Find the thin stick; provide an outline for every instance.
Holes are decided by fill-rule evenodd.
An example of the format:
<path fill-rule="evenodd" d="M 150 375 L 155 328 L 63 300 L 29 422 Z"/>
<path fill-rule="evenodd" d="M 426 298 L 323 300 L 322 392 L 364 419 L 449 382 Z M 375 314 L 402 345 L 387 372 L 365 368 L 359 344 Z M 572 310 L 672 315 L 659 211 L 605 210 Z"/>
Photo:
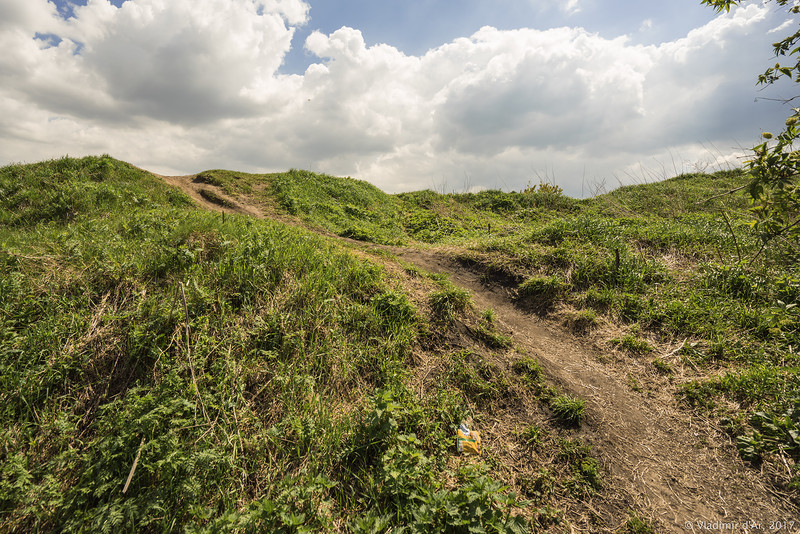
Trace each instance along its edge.
<path fill-rule="evenodd" d="M 719 194 L 703 200 L 696 202 L 695 205 L 706 203 L 712 200 L 728 195 L 735 193 L 744 189 L 750 186 L 750 184 L 746 184 L 746 185 L 733 189 L 724 193 Z"/>
<path fill-rule="evenodd" d="M 143 436 L 139 447 L 133 464 L 130 471 L 123 489 L 122 492 L 124 494 L 126 493 L 135 471 L 139 460 L 142 448 L 145 442 L 145 437 Z"/>
<path fill-rule="evenodd" d="M 192 379 L 196 393 L 200 402 L 203 414 L 209 424 L 210 420 L 205 408 L 196 379 L 191 354 L 190 332 L 188 319 L 188 309 L 183 282 L 179 282 L 181 291 L 185 315 L 185 328 L 187 343 L 187 355 L 189 362 Z"/>
<path fill-rule="evenodd" d="M 742 263 L 742 256 L 740 247 L 738 241 L 727 214 L 723 211 L 721 213 L 732 236 L 736 247 L 738 259 L 740 264 Z"/>

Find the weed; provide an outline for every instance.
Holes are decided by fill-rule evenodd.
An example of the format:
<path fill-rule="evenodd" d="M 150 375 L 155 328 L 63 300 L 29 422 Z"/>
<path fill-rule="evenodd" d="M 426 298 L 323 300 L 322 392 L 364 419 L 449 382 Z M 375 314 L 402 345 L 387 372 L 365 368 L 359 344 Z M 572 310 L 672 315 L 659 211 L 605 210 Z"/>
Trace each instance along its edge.
<path fill-rule="evenodd" d="M 311 223 L 342 236 L 385 244 L 401 244 L 404 240 L 404 234 L 400 228 L 401 215 L 396 201 L 369 183 L 349 178 L 341 178 L 294 169 L 284 173 L 269 175 L 270 193 L 281 207 L 290 214 L 301 217 Z"/>
<path fill-rule="evenodd" d="M 214 204 L 224 207 L 231 208 L 235 207 L 235 204 L 228 199 L 216 192 L 210 189 L 201 189 L 199 192 L 200 196 L 206 200 Z"/>
<path fill-rule="evenodd" d="M 645 354 L 652 351 L 653 347 L 647 341 L 630 334 L 626 334 L 620 338 L 614 338 L 610 340 L 612 344 L 628 352 L 636 354 Z"/>
<path fill-rule="evenodd" d="M 640 517 L 636 512 L 631 512 L 626 524 L 625 529 L 626 534 L 655 534 L 655 530 L 653 526 L 645 520 Z"/>
<path fill-rule="evenodd" d="M 575 462 L 572 467 L 573 477 L 564 484 L 572 494 L 579 497 L 585 497 L 594 494 L 602 488 L 602 477 L 600 467 L 598 462 L 595 458 L 588 457 Z"/>
<path fill-rule="evenodd" d="M 550 407 L 555 417 L 563 424 L 570 426 L 580 426 L 585 415 L 586 401 L 572 396 L 568 394 L 563 394 L 554 397 L 549 400 Z"/>
<path fill-rule="evenodd" d="M 518 477 L 517 481 L 523 493 L 537 504 L 543 504 L 553 497 L 556 493 L 558 486 L 557 480 L 554 474 L 548 469 L 543 467 L 529 474 Z"/>
<path fill-rule="evenodd" d="M 657 357 L 652 361 L 653 365 L 658 372 L 663 375 L 672 375 L 674 371 L 671 364 L 667 362 L 662 359 Z"/>
<path fill-rule="evenodd" d="M 542 528 L 547 528 L 554 525 L 559 525 L 564 519 L 564 512 L 555 508 L 546 505 L 545 507 L 535 509 L 534 514 L 534 521 L 536 525 Z"/>
<path fill-rule="evenodd" d="M 467 398 L 484 407 L 503 399 L 511 387 L 502 369 L 472 354 L 450 355 L 448 373 L 422 397 L 406 388 L 409 359 L 421 323 L 418 311 L 383 269 L 310 232 L 270 222 L 231 216 L 227 221 L 193 209 L 190 199 L 151 174 L 106 156 L 2 167 L 0 175 L 0 438 L 5 445 L 0 473 L 0 501 L 4 528 L 13 531 L 157 530 L 216 531 L 377 531 L 405 527 L 412 531 L 521 530 L 526 522 L 513 514 L 522 505 L 479 461 L 473 471 L 448 472 L 454 426 L 471 412 Z M 468 247 L 462 254 L 481 268 L 519 283 L 520 300 L 545 312 L 558 303 L 580 311 L 566 320 L 573 329 L 590 331 L 598 320 L 639 325 L 617 341 L 622 350 L 652 352 L 645 339 L 694 338 L 679 354 L 689 368 L 713 377 L 686 382 L 677 392 L 698 410 L 716 409 L 734 423 L 722 425 L 739 439 L 743 456 L 768 462 L 787 454 L 796 460 L 798 365 L 800 276 L 794 244 L 765 249 L 744 224 L 745 199 L 737 194 L 701 201 L 748 183 L 742 172 L 682 176 L 654 184 L 626 187 L 583 202 L 567 198 L 554 186 L 539 185 L 523 193 L 494 191 L 448 195 L 427 191 L 389 196 L 365 182 L 302 171 L 260 175 L 215 170 L 201 173 L 196 180 L 222 189 L 217 201 L 244 199 L 284 211 L 330 233 L 386 244 L 426 241 Z M 530 497 L 544 500 L 559 485 L 581 499 L 601 487 L 600 471 L 584 444 L 565 439 L 557 458 L 569 465 L 569 480 L 554 483 L 556 472 L 537 471 L 516 480 Z M 583 420 L 585 404 L 546 386 L 539 364 L 525 357 L 512 364 L 513 372 L 565 422 Z M 470 307 L 470 296 L 440 276 L 430 276 L 441 286 L 429 299 L 436 319 L 450 321 Z M 511 341 L 498 333 L 494 311 L 484 311 L 479 328 L 490 346 L 500 349 Z M 563 522 L 564 513 L 544 504 L 528 512 L 535 527 Z M 542 451 L 553 444 L 539 427 L 529 427 L 519 438 Z M 120 492 L 138 451 L 141 457 L 125 497 Z M 186 310 L 175 299 L 180 283 L 186 288 Z M 653 368 L 668 375 L 672 366 L 655 358 Z M 629 520 L 628 531 L 644 532 L 648 529 Z M 719 218 L 717 209 L 729 210 L 729 224 Z M 789 484 L 800 487 L 796 466 Z"/>
<path fill-rule="evenodd" d="M 481 404 L 485 404 L 490 401 L 499 399 L 507 395 L 510 384 L 501 369 L 486 361 L 478 355 L 469 351 L 461 351 L 451 355 L 450 364 L 447 374 L 448 381 L 471 399 Z"/>
<path fill-rule="evenodd" d="M 786 454 L 797 462 L 800 458 L 800 398 L 796 398 L 783 413 L 766 412 L 755 412 L 750 419 L 750 423 L 755 430 L 752 434 L 739 436 L 737 443 L 740 454 L 744 459 L 752 461 L 760 461 L 765 452 L 781 452 Z"/>
<path fill-rule="evenodd" d="M 643 387 L 636 377 L 631 374 L 628 374 L 627 383 L 631 390 L 641 393 L 643 391 Z"/>
<path fill-rule="evenodd" d="M 541 439 L 546 432 L 545 430 L 540 427 L 536 425 L 529 425 L 521 432 L 520 437 L 527 446 L 534 447 L 542 443 Z"/>
<path fill-rule="evenodd" d="M 595 493 L 602 488 L 602 477 L 600 465 L 591 455 L 592 447 L 577 439 L 573 440 L 569 439 L 559 438 L 560 451 L 558 458 L 565 462 L 570 466 L 573 476 L 565 482 L 565 487 L 574 495 L 578 497 L 585 497 Z"/>
<path fill-rule="evenodd" d="M 463 313 L 471 304 L 471 297 L 468 291 L 456 287 L 451 285 L 451 286 L 433 293 L 429 297 L 429 302 L 434 313 L 440 320 L 449 321 L 453 321 L 458 313 Z"/>
<path fill-rule="evenodd" d="M 588 333 L 593 327 L 597 325 L 597 313 L 591 309 L 584 309 L 574 312 L 568 312 L 564 319 L 564 324 L 574 332 L 579 333 Z"/>
<path fill-rule="evenodd" d="M 372 304 L 376 311 L 381 317 L 383 322 L 390 330 L 395 328 L 396 325 L 405 325 L 414 321 L 416 316 L 416 310 L 404 294 L 393 291 L 389 291 L 373 297 Z"/>
<path fill-rule="evenodd" d="M 532 389 L 537 390 L 541 387 L 543 379 L 543 371 L 540 364 L 534 360 L 529 358 L 523 358 L 516 361 L 512 364 L 512 370 L 516 373 L 522 376 L 523 381 Z"/>
<path fill-rule="evenodd" d="M 491 348 L 500 349 L 508 348 L 512 345 L 513 341 L 511 337 L 497 332 L 495 324 L 495 313 L 489 308 L 482 313 L 482 318 L 476 330 L 477 337 Z"/>
<path fill-rule="evenodd" d="M 513 343 L 513 339 L 509 336 L 500 333 L 488 328 L 484 325 L 480 325 L 476 331 L 479 339 L 480 339 L 490 347 L 496 349 L 505 349 L 511 347 Z"/>
<path fill-rule="evenodd" d="M 539 276 L 529 278 L 518 287 L 518 291 L 521 298 L 535 306 L 541 309 L 546 309 L 553 305 L 555 301 L 568 287 L 566 283 L 562 281 L 560 277 L 556 276 Z"/>

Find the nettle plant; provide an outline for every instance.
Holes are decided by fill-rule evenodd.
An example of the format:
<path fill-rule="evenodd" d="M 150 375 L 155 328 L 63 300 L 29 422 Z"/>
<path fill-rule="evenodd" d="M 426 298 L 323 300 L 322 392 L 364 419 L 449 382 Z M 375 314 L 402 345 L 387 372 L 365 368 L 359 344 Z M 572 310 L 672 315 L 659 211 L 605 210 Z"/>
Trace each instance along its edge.
<path fill-rule="evenodd" d="M 763 133 L 764 142 L 753 148 L 753 158 L 747 161 L 746 166 L 753 179 L 747 187 L 754 204 L 752 210 L 756 217 L 754 227 L 765 244 L 776 238 L 785 238 L 784 242 L 796 245 L 800 232 L 800 185 L 798 181 L 800 153 L 793 144 L 800 136 L 800 108 L 793 108 L 791 116 L 787 118 L 784 130 L 776 136 L 769 132 Z M 792 34 L 773 44 L 774 52 L 777 58 L 786 58 L 788 63 L 779 61 L 758 77 L 758 84 L 769 85 L 785 77 L 800 84 L 800 28 Z M 715 7 L 718 12 L 729 11 L 732 5 L 738 5 L 741 0 L 702 0 L 701 4 Z M 773 0 L 780 6 L 788 6 L 789 15 L 797 15 L 800 11 L 794 0 Z"/>

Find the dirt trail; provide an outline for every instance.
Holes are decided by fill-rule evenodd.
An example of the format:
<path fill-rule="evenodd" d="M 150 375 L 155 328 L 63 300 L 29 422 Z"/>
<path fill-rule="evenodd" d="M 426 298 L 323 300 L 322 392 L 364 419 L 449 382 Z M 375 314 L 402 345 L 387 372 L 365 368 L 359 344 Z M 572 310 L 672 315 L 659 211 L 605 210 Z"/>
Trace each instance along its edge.
<path fill-rule="evenodd" d="M 610 362 L 602 363 L 602 356 L 559 326 L 546 322 L 516 306 L 503 286 L 483 284 L 481 275 L 447 256 L 424 250 L 407 249 L 397 251 L 403 259 L 432 272 L 448 273 L 454 283 L 472 292 L 475 303 L 479 309 L 493 308 L 501 324 L 513 332 L 515 342 L 537 357 L 548 376 L 565 390 L 587 400 L 587 417 L 580 436 L 594 446 L 593 452 L 605 468 L 604 478 L 611 483 L 611 493 L 619 492 L 622 501 L 635 503 L 642 509 L 647 510 L 672 532 L 722 531 L 723 527 L 713 522 L 739 523 L 735 528 L 727 527 L 728 531 L 758 531 L 744 526 L 747 521 L 757 521 L 769 532 L 771 521 L 796 520 L 792 533 L 800 531 L 800 511 L 791 503 L 772 493 L 756 471 L 744 465 L 731 441 L 703 421 L 679 409 L 671 393 L 651 395 L 632 391 L 627 372 Z M 624 517 L 608 524 L 624 524 Z"/>
<path fill-rule="evenodd" d="M 226 194 L 218 187 L 212 184 L 208 184 L 197 180 L 197 175 L 173 176 L 164 176 L 155 174 L 169 184 L 180 189 L 196 202 L 200 206 L 213 211 L 222 212 L 244 214 L 259 218 L 264 218 L 261 210 L 257 207 L 240 203 Z"/>
<path fill-rule="evenodd" d="M 431 272 L 447 273 L 454 283 L 472 292 L 475 304 L 480 309 L 493 308 L 500 323 L 513 332 L 515 342 L 538 359 L 547 375 L 566 391 L 587 400 L 587 416 L 579 436 L 593 446 L 594 454 L 603 466 L 608 495 L 617 502 L 598 513 L 608 525 L 623 526 L 627 517 L 613 517 L 623 503 L 628 503 L 658 519 L 668 532 L 776 532 L 774 521 L 795 521 L 791 529 L 784 528 L 779 532 L 800 532 L 800 510 L 769 487 L 757 471 L 744 465 L 731 441 L 707 422 L 678 407 L 670 391 L 638 392 L 631 388 L 628 372 L 565 330 L 519 308 L 502 285 L 485 284 L 481 274 L 450 258 L 447 254 L 429 250 L 392 248 L 393 252 L 405 260 Z M 183 190 L 200 205 L 209 209 L 241 213 L 259 217 L 265 216 L 258 207 L 240 204 L 209 184 L 196 183 L 194 176 L 163 177 L 166 182 Z M 202 194 L 203 189 L 212 190 L 216 195 Z"/>

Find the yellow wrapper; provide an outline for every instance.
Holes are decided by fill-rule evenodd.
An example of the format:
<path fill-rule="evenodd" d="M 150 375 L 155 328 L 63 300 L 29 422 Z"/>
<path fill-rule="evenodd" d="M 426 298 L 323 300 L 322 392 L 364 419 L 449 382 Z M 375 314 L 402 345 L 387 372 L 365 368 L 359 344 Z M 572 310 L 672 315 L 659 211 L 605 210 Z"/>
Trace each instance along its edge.
<path fill-rule="evenodd" d="M 457 444 L 458 452 L 469 455 L 481 455 L 481 440 L 479 432 L 474 430 L 465 430 L 461 426 L 457 431 Z"/>

